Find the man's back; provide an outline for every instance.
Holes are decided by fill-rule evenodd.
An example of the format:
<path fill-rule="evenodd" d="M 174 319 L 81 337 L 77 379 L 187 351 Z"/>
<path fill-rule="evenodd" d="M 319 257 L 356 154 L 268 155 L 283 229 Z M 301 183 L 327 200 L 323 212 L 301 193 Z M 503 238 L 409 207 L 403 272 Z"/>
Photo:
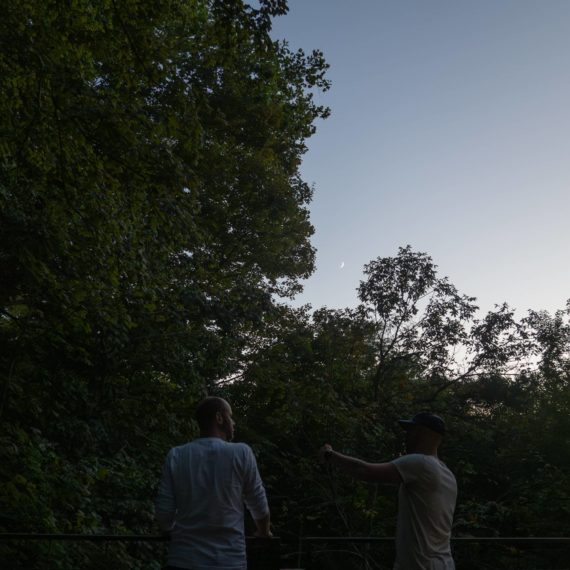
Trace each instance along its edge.
<path fill-rule="evenodd" d="M 450 535 L 457 494 L 457 487 L 455 478 L 447 466 L 435 456 L 414 453 L 398 458 L 392 462 L 400 473 L 403 482 L 400 486 L 397 533 L 397 558 L 395 569 L 404 570 L 452 570 L 454 566 L 450 550 Z"/>
<path fill-rule="evenodd" d="M 204 437 L 172 449 L 166 459 L 156 505 L 157 515 L 176 512 L 172 529 L 168 563 L 171 566 L 196 570 L 225 569 L 232 570 L 245 569 L 244 502 L 256 520 L 264 517 L 268 512 L 267 501 L 253 453 L 247 445 L 229 443 L 217 437 Z"/>

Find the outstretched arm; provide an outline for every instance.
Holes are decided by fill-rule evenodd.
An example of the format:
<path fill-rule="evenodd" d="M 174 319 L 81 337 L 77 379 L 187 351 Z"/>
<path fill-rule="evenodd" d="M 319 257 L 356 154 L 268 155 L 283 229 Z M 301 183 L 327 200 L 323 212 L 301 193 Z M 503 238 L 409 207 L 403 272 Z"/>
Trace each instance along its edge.
<path fill-rule="evenodd" d="M 321 449 L 319 453 L 322 460 L 336 467 L 350 476 L 359 480 L 376 483 L 393 484 L 398 484 L 402 483 L 402 479 L 398 470 L 392 463 L 369 463 L 334 451 L 330 445 L 326 444 Z"/>

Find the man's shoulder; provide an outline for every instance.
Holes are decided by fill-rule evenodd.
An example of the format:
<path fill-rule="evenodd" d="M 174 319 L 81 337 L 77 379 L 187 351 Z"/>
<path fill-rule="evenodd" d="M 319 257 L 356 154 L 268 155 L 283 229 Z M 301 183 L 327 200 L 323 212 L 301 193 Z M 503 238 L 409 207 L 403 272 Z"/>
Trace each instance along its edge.
<path fill-rule="evenodd" d="M 168 457 L 176 457 L 188 450 L 192 449 L 194 446 L 195 441 L 191 441 L 186 443 L 175 446 L 172 447 L 168 452 Z"/>
<path fill-rule="evenodd" d="M 425 465 L 426 461 L 426 455 L 418 453 L 409 453 L 396 458 L 390 462 L 398 466 L 421 466 Z"/>
<path fill-rule="evenodd" d="M 235 455 L 242 457 L 246 457 L 253 454 L 251 447 L 245 443 L 241 442 L 230 442 L 217 438 L 199 438 L 185 445 L 204 446 L 219 450 L 219 451 Z"/>
<path fill-rule="evenodd" d="M 447 481 L 450 486 L 455 485 L 455 477 L 447 465 L 436 456 L 416 453 L 412 453 L 400 457 L 392 461 L 400 473 L 404 483 L 412 483 L 421 482 L 425 485 L 431 485 L 438 484 L 442 481 Z"/>
<path fill-rule="evenodd" d="M 253 456 L 253 451 L 251 447 L 247 444 L 243 442 L 233 442 L 227 445 L 232 446 L 234 453 L 243 457 Z"/>
<path fill-rule="evenodd" d="M 206 450 L 207 449 L 229 455 L 234 455 L 244 459 L 253 456 L 253 451 L 251 447 L 245 443 L 241 442 L 229 442 L 216 438 L 198 438 L 189 442 L 171 448 L 169 452 L 169 456 L 177 456 L 190 453 L 190 454 Z"/>
<path fill-rule="evenodd" d="M 438 457 L 434 455 L 425 454 L 421 453 L 409 453 L 396 458 L 391 461 L 392 463 L 399 464 L 419 465 L 426 466 L 440 467 L 448 469 L 445 463 Z"/>
<path fill-rule="evenodd" d="M 426 478 L 431 471 L 428 459 L 426 455 L 418 453 L 412 453 L 401 456 L 395 459 L 391 462 L 397 469 L 401 477 L 404 484 L 415 483 Z"/>
<path fill-rule="evenodd" d="M 223 444 L 223 440 L 219 440 L 212 438 L 208 438 L 198 437 L 198 438 L 182 444 L 172 447 L 169 451 L 169 455 L 175 456 L 186 453 L 191 453 L 196 451 L 214 447 L 218 447 L 218 441 Z"/>

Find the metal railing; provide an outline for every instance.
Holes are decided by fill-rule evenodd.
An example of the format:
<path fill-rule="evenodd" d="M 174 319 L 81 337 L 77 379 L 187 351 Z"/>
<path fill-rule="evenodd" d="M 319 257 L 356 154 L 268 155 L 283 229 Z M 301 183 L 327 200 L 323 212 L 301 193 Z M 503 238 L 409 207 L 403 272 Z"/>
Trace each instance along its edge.
<path fill-rule="evenodd" d="M 301 537 L 293 546 L 292 542 L 283 543 L 278 537 L 270 539 L 247 538 L 248 570 L 275 570 L 300 566 L 307 570 L 391 570 L 394 558 L 394 537 L 316 537 Z M 466 537 L 452 539 L 452 551 L 458 570 L 570 570 L 570 537 Z M 87 543 L 103 546 L 85 552 L 86 557 L 95 557 L 95 568 L 106 568 L 105 561 L 118 560 L 121 553 L 139 561 L 133 567 L 125 564 L 124 568 L 160 568 L 164 562 L 165 547 L 169 537 L 161 535 L 94 535 L 72 534 L 0 533 L 0 548 L 11 543 L 18 546 L 13 551 L 23 556 L 30 548 L 24 545 L 41 542 L 49 547 L 41 551 L 40 566 L 27 566 L 16 559 L 10 568 L 50 568 L 50 555 L 54 561 L 64 551 L 52 548 L 54 544 L 69 543 Z M 123 544 L 125 549 L 113 552 L 113 544 Z"/>
<path fill-rule="evenodd" d="M 93 568 L 111 568 L 117 570 L 133 568 L 160 569 L 166 564 L 166 545 L 170 539 L 168 535 L 126 535 L 62 534 L 18 533 L 0 533 L 0 568 L 4 570 L 36 568 L 53 568 L 50 564 L 54 562 L 64 549 L 55 550 L 54 545 L 60 543 L 87 543 L 101 546 L 96 549 L 86 550 L 85 555 L 94 559 Z M 248 570 L 280 570 L 280 541 L 279 537 L 269 538 L 246 537 L 246 547 L 248 563 Z M 43 543 L 48 547 L 34 554 L 28 554 L 31 549 L 21 546 L 27 543 L 39 543 Z M 17 549 L 12 549 L 12 555 L 1 547 L 10 543 L 17 545 Z M 111 548 L 113 544 L 128 547 L 115 551 Z M 155 543 L 151 549 L 146 548 L 149 543 Z M 117 566 L 119 560 L 123 560 L 122 566 Z M 77 566 L 78 570 L 83 570 L 83 566 Z M 19 560 L 13 558 L 9 556 L 18 556 Z M 132 559 L 132 567 L 127 560 Z M 156 547 L 157 543 L 164 546 Z"/>
<path fill-rule="evenodd" d="M 451 539 L 451 549 L 458 570 L 570 570 L 570 537 L 458 537 Z M 362 570 L 392 570 L 395 553 L 395 539 L 391 537 L 303 537 L 305 554 L 303 558 L 306 570 L 337 570 L 351 568 Z"/>

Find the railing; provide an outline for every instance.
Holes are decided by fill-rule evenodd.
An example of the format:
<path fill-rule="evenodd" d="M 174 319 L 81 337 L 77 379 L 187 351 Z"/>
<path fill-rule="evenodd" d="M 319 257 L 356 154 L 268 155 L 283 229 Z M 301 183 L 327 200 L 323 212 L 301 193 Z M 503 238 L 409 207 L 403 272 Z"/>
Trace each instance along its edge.
<path fill-rule="evenodd" d="M 394 537 L 302 537 L 291 550 L 292 542 L 283 544 L 279 538 L 266 539 L 246 538 L 248 556 L 248 570 L 275 570 L 300 566 L 308 570 L 391 570 L 394 557 Z M 570 570 L 570 537 L 504 537 L 498 538 L 470 537 L 452 539 L 452 551 L 458 570 Z M 51 546 L 65 542 L 103 544 L 103 549 L 85 553 L 86 557 L 97 556 L 94 568 L 108 568 L 104 561 L 120 560 L 119 552 L 112 552 L 112 543 L 130 546 L 124 551 L 134 560 L 146 561 L 132 566 L 138 568 L 159 569 L 164 562 L 165 548 L 156 548 L 157 543 L 164 545 L 169 540 L 167 536 L 157 535 L 93 535 L 59 534 L 0 533 L 0 545 L 14 544 L 19 545 L 13 551 L 23 557 L 29 548 L 21 547 L 27 543 L 38 542 L 48 545 L 34 566 L 14 560 L 12 566 L 1 566 L 7 562 L 0 557 L 0 566 L 12 569 L 27 568 L 51 568 L 49 560 L 54 561 L 62 551 L 53 551 Z M 119 567 L 115 563 L 112 570 L 132 567 L 127 565 Z M 145 550 L 137 553 L 137 548 Z M 284 544 L 289 548 L 283 549 Z"/>
<path fill-rule="evenodd" d="M 87 552 L 86 555 L 94 558 L 93 568 L 119 570 L 131 568 L 127 560 L 127 555 L 133 560 L 140 560 L 135 567 L 147 570 L 160 569 L 166 562 L 166 543 L 170 540 L 167 535 L 104 535 L 68 534 L 0 533 L 0 568 L 4 570 L 36 568 L 52 568 L 52 564 L 61 552 L 54 551 L 53 545 L 59 543 L 86 543 L 104 546 L 97 551 Z M 262 538 L 246 537 L 246 543 L 248 570 L 280 570 L 280 538 Z M 47 544 L 47 548 L 36 555 L 36 560 L 24 560 L 24 558 L 34 558 L 26 554 L 26 549 L 20 545 L 30 542 L 39 542 Z M 15 543 L 19 547 L 12 550 L 20 559 L 6 560 L 6 552 L 2 552 L 1 544 Z M 113 543 L 130 547 L 113 553 L 111 546 Z M 154 543 L 155 547 L 149 550 L 146 543 Z M 117 566 L 117 560 L 125 560 L 122 566 Z M 156 543 L 164 545 L 164 548 L 156 548 Z M 83 570 L 88 567 L 78 566 L 78 570 Z"/>
<path fill-rule="evenodd" d="M 458 570 L 570 570 L 570 538 L 566 537 L 467 537 L 451 539 L 451 549 Z M 353 568 L 361 570 L 392 570 L 395 553 L 395 539 L 391 537 L 303 537 L 306 570 L 334 570 L 346 568 Z"/>

